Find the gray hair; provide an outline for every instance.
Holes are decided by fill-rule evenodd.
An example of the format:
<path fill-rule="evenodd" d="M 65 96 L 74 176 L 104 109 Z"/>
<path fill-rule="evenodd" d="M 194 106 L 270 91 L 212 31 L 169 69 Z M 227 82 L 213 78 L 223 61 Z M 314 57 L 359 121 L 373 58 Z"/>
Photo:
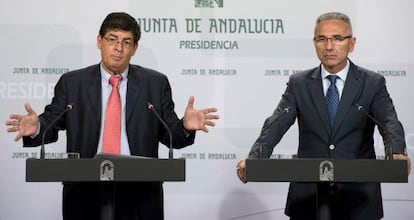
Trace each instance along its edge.
<path fill-rule="evenodd" d="M 325 13 L 319 16 L 316 21 L 316 25 L 318 25 L 320 22 L 330 20 L 341 20 L 345 22 L 348 26 L 348 30 L 352 35 L 352 27 L 350 19 L 347 15 L 339 12 L 327 12 L 329 13 Z"/>

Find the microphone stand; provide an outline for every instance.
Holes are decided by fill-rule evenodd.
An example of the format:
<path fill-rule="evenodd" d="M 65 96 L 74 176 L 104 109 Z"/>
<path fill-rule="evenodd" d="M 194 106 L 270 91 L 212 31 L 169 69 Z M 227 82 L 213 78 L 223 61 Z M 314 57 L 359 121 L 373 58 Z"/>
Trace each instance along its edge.
<path fill-rule="evenodd" d="M 160 121 L 167 131 L 169 136 L 169 159 L 173 159 L 173 154 L 172 139 L 172 135 L 171 131 L 168 126 L 158 113 L 153 105 L 149 102 L 148 103 L 148 109 L 152 110 L 152 111 L 156 116 L 159 121 Z"/>
<path fill-rule="evenodd" d="M 41 146 L 40 155 L 40 159 L 45 159 L 45 146 L 44 148 L 45 141 L 45 137 L 48 130 L 62 117 L 65 113 L 73 108 L 73 104 L 71 103 L 72 104 L 68 104 L 64 110 L 46 127 L 42 135 Z"/>

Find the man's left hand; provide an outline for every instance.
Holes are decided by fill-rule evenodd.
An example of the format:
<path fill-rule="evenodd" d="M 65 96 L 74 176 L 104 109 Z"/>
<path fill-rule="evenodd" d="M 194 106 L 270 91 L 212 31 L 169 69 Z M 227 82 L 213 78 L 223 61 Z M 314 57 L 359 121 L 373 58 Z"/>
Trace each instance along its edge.
<path fill-rule="evenodd" d="M 393 154 L 393 159 L 396 160 L 405 160 L 407 161 L 408 175 L 410 174 L 411 168 L 411 163 L 410 159 L 407 155 L 401 154 Z"/>
<path fill-rule="evenodd" d="M 217 109 L 213 107 L 211 108 L 207 108 L 198 110 L 193 108 L 194 102 L 194 97 L 190 96 L 187 107 L 186 108 L 183 120 L 184 124 L 184 128 L 189 131 L 201 130 L 207 133 L 209 131 L 207 127 L 208 126 L 215 126 L 215 124 L 212 120 L 220 119 L 219 118 L 219 116 L 211 113 L 217 112 Z"/>

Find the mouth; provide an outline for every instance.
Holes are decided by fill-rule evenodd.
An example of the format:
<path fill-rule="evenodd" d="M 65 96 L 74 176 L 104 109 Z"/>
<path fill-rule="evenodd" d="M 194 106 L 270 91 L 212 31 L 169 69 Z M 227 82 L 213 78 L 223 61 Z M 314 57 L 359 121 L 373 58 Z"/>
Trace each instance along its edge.
<path fill-rule="evenodd" d="M 335 55 L 325 55 L 325 57 L 324 55 L 325 59 L 332 60 L 330 59 L 335 59 L 338 57 Z"/>
<path fill-rule="evenodd" d="M 116 55 L 112 55 L 111 57 L 115 60 L 120 61 L 118 60 L 122 60 L 122 56 Z"/>

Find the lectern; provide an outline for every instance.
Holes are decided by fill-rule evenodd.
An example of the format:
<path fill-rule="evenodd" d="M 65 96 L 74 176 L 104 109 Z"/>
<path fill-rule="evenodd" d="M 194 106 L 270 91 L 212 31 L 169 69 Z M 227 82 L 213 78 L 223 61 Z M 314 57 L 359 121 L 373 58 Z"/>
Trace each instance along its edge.
<path fill-rule="evenodd" d="M 114 206 L 113 202 L 114 196 L 114 182 L 141 182 L 174 181 L 185 181 L 185 159 L 167 159 L 145 158 L 122 156 L 100 156 L 96 158 L 84 159 L 36 159 L 30 158 L 26 160 L 26 182 L 101 182 L 101 220 L 114 220 Z"/>
<path fill-rule="evenodd" d="M 249 182 L 309 182 L 318 184 L 317 198 L 318 202 L 317 218 L 320 220 L 330 220 L 329 190 L 329 183 L 363 182 L 408 183 L 408 177 L 407 162 L 403 160 L 380 160 L 358 159 L 298 159 L 246 159 L 246 180 Z"/>

